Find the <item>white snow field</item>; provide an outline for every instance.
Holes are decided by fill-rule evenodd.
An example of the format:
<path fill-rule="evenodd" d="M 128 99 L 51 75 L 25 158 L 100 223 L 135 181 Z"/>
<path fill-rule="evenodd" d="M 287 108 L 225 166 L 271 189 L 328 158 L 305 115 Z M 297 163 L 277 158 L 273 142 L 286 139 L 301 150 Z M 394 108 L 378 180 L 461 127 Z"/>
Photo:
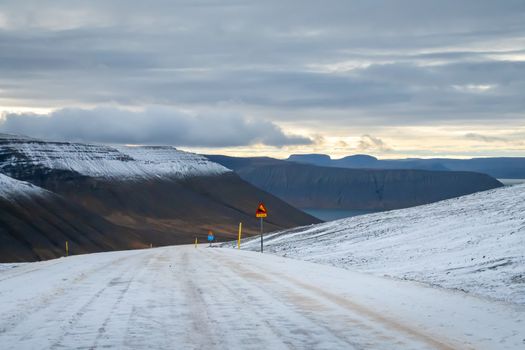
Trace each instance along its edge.
<path fill-rule="evenodd" d="M 422 206 L 361 216 L 270 234 L 265 237 L 265 251 L 288 257 L 326 264 L 379 275 L 424 282 L 431 285 L 460 290 L 483 297 L 525 305 L 525 185 L 517 185 L 483 192 Z M 255 238 L 243 244 L 244 249 L 259 250 L 259 240 Z"/>
<path fill-rule="evenodd" d="M 525 309 L 520 306 L 478 298 L 462 293 L 433 288 L 410 281 L 401 281 L 273 255 L 240 250 L 185 246 L 179 246 L 76 256 L 0 269 L 0 348 L 5 349 L 287 349 L 522 349 L 525 345 Z"/>
<path fill-rule="evenodd" d="M 86 176 L 105 178 L 123 178 L 127 179 L 166 176 L 179 178 L 188 176 L 207 175 L 218 175 L 231 171 L 221 165 L 210 161 L 203 156 L 179 150 L 173 147 L 151 147 L 143 146 L 131 147 L 119 146 L 113 147 L 104 145 L 61 142 L 50 142 L 31 139 L 12 135 L 0 134 L 0 153 L 17 154 L 9 159 L 0 163 L 0 169 L 25 163 L 33 165 L 40 165 L 46 168 L 73 171 Z"/>

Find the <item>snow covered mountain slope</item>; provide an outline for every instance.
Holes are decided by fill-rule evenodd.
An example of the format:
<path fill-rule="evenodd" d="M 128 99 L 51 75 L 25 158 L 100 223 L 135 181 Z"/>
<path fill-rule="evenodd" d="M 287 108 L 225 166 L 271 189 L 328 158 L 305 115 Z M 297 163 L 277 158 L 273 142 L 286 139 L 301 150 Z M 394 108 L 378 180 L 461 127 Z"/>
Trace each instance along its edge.
<path fill-rule="evenodd" d="M 25 138 L 12 135 L 0 134 L 0 172 L 9 173 L 14 169 L 22 167 L 36 167 L 48 170 L 57 170 L 73 172 L 85 176 L 107 178 L 148 178 L 162 176 L 179 178 L 188 176 L 209 175 L 217 175 L 229 172 L 228 169 L 201 156 L 178 150 L 173 147 L 117 147 L 119 148 L 102 145 L 86 144 L 63 142 L 49 142 Z"/>
<path fill-rule="evenodd" d="M 118 249 L 125 249 L 145 247 L 157 237 L 152 237 L 151 232 L 146 233 L 117 226 L 100 216 L 56 194 L 26 182 L 20 181 L 0 174 L 0 262 L 30 261 L 54 258 L 64 256 L 64 243 L 68 240 L 71 254 L 77 254 Z"/>
<path fill-rule="evenodd" d="M 105 226 L 110 231 L 99 231 L 112 237 L 116 226 L 135 233 L 140 239 L 125 240 L 117 249 L 126 249 L 131 246 L 127 243 L 140 241 L 141 245 L 168 245 L 194 242 L 195 236 L 205 238 L 209 230 L 214 230 L 218 239 L 230 239 L 235 236 L 239 222 L 243 222 L 246 234 L 258 232 L 258 223 L 253 214 L 258 202 L 263 199 L 275 212 L 267 224 L 267 229 L 275 231 L 320 221 L 244 181 L 230 170 L 199 155 L 181 151 L 169 146 L 111 146 L 45 141 L 3 134 L 0 138 L 0 173 L 20 181 L 26 181 L 53 193 L 66 202 L 111 223 Z M 70 216 L 68 224 L 74 225 L 77 218 Z M 28 225 L 32 221 L 23 215 Z M 78 220 L 82 221 L 82 215 L 80 210 Z M 30 249 L 32 244 L 25 244 Z"/>
<path fill-rule="evenodd" d="M 525 305 L 525 184 L 488 191 L 417 207 L 356 217 L 281 232 L 265 236 L 265 250 L 284 256 L 313 261 L 365 272 L 424 282 L 433 285 L 466 291 L 477 295 Z M 256 239 L 243 244 L 245 249 L 258 250 L 260 242 Z"/>
<path fill-rule="evenodd" d="M 10 199 L 22 196 L 44 196 L 49 193 L 49 192 L 42 189 L 27 182 L 19 181 L 4 175 L 0 173 L 0 198 Z"/>
<path fill-rule="evenodd" d="M 192 153 L 181 151 L 171 146 L 117 146 L 116 149 L 134 159 L 144 171 L 145 176 L 152 175 L 181 177 L 179 178 L 206 175 L 218 175 L 230 172 L 230 170 L 219 164 L 208 160 L 206 157 Z"/>

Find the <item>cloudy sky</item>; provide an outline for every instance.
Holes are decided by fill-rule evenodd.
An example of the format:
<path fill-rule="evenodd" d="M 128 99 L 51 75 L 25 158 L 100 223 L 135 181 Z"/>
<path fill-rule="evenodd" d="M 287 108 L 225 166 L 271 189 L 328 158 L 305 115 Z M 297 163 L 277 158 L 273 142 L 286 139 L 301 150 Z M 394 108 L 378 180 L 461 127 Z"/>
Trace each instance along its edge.
<path fill-rule="evenodd" d="M 410 0 L 352 0 L 330 1 L 278 0 L 254 1 L 231 0 L 144 1 L 0 0 L 0 131 L 53 139 L 109 143 L 170 144 L 201 152 L 285 157 L 291 153 L 326 153 L 336 157 L 363 152 L 385 158 L 449 156 L 456 157 L 491 156 L 525 156 L 525 0 L 446 0 L 432 1 Z"/>

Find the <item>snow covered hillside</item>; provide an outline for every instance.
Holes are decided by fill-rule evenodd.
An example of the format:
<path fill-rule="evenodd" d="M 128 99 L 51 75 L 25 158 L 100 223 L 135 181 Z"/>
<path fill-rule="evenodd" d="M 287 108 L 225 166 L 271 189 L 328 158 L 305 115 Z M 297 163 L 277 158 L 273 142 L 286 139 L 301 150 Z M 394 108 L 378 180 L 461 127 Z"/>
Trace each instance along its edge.
<path fill-rule="evenodd" d="M 284 256 L 316 262 L 382 275 L 419 281 L 447 288 L 457 289 L 482 296 L 516 303 L 525 304 L 525 184 L 488 191 L 417 207 L 356 217 L 281 232 L 265 236 L 265 250 Z M 243 244 L 245 249 L 259 250 L 259 241 L 255 239 Z"/>
<path fill-rule="evenodd" d="M 181 151 L 173 147 L 112 147 L 104 145 L 85 144 L 64 142 L 47 142 L 12 135 L 0 134 L 0 172 L 9 173 L 9 168 L 19 168 L 27 166 L 39 166 L 46 169 L 72 171 L 85 176 L 108 178 L 146 178 L 162 176 L 171 177 L 181 177 L 201 175 L 218 175 L 228 172 L 228 169 L 199 155 Z"/>
<path fill-rule="evenodd" d="M 165 175 L 179 177 L 205 175 L 218 175 L 231 171 L 220 164 L 212 162 L 203 156 L 178 150 L 174 147 L 170 146 L 121 146 L 116 148 L 121 152 L 131 157 L 138 163 L 141 168 L 145 169 L 145 174 L 150 174 Z"/>
<path fill-rule="evenodd" d="M 0 173 L 0 198 L 12 199 L 16 197 L 23 196 L 46 195 L 47 191 L 39 187 L 33 185 L 29 183 L 13 179 Z"/>

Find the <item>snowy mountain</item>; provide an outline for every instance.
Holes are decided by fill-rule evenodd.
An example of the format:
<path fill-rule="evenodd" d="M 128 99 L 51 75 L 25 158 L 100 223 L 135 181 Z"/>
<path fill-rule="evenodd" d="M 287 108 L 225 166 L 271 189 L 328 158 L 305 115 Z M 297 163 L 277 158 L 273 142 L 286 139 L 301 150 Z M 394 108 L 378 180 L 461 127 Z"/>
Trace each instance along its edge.
<path fill-rule="evenodd" d="M 517 185 L 488 191 L 417 207 L 351 218 L 275 233 L 265 237 L 265 250 L 279 255 L 337 266 L 371 273 L 418 281 L 442 287 L 461 290 L 478 295 L 525 305 L 525 185 Z M 255 239 L 244 244 L 244 249 L 259 250 L 259 241 Z"/>
<path fill-rule="evenodd" d="M 274 212 L 266 226 L 268 230 L 278 230 L 319 221 L 273 196 L 247 183 L 230 170 L 199 155 L 181 151 L 169 146 L 140 146 L 135 147 L 95 145 L 63 142 L 52 142 L 2 134 L 0 138 L 0 174 L 3 174 L 0 193 L 27 193 L 31 190 L 50 194 L 46 200 L 29 196 L 22 202 L 18 195 L 16 203 L 0 197 L 3 211 L 0 216 L 0 240 L 5 239 L 12 243 L 0 246 L 0 261 L 38 260 L 61 256 L 66 235 L 77 243 L 76 252 L 88 252 L 139 247 L 192 243 L 197 235 L 202 241 L 212 229 L 220 240 L 235 238 L 239 222 L 243 222 L 246 235 L 259 232 L 259 225 L 253 213 L 259 201 L 264 201 Z M 78 237 L 91 237 L 88 231 L 97 237 L 86 242 Z M 8 251 L 15 254 L 8 259 Z"/>
<path fill-rule="evenodd" d="M 204 157 L 191 153 L 180 151 L 173 147 L 113 147 L 109 146 L 63 142 L 49 142 L 25 138 L 21 138 L 12 135 L 0 134 L 0 171 L 8 173 L 19 167 L 31 167 L 72 172 L 85 176 L 107 178 L 148 178 L 161 176 L 179 178 L 188 176 L 209 175 L 217 175 L 229 172 L 228 169 L 216 163 L 211 162 Z"/>
<path fill-rule="evenodd" d="M 19 181 L 11 178 L 0 173 L 0 198 L 8 199 L 12 199 L 20 197 L 44 196 L 48 194 L 49 192 L 42 189 L 27 182 Z"/>
<path fill-rule="evenodd" d="M 187 177 L 209 175 L 219 175 L 232 171 L 219 164 L 209 161 L 206 157 L 192 153 L 182 151 L 170 146 L 126 146 L 124 147 L 117 147 L 118 150 L 134 159 L 143 170 L 144 176 L 149 176 L 153 175 L 162 176 Z"/>
<path fill-rule="evenodd" d="M 71 253 L 76 254 L 105 251 L 109 250 L 147 247 L 150 240 L 155 238 L 148 233 L 117 226 L 100 216 L 56 194 L 38 187 L 32 184 L 14 179 L 0 173 L 0 262 L 30 261 L 48 259 L 65 255 L 64 245 L 67 240 Z"/>

